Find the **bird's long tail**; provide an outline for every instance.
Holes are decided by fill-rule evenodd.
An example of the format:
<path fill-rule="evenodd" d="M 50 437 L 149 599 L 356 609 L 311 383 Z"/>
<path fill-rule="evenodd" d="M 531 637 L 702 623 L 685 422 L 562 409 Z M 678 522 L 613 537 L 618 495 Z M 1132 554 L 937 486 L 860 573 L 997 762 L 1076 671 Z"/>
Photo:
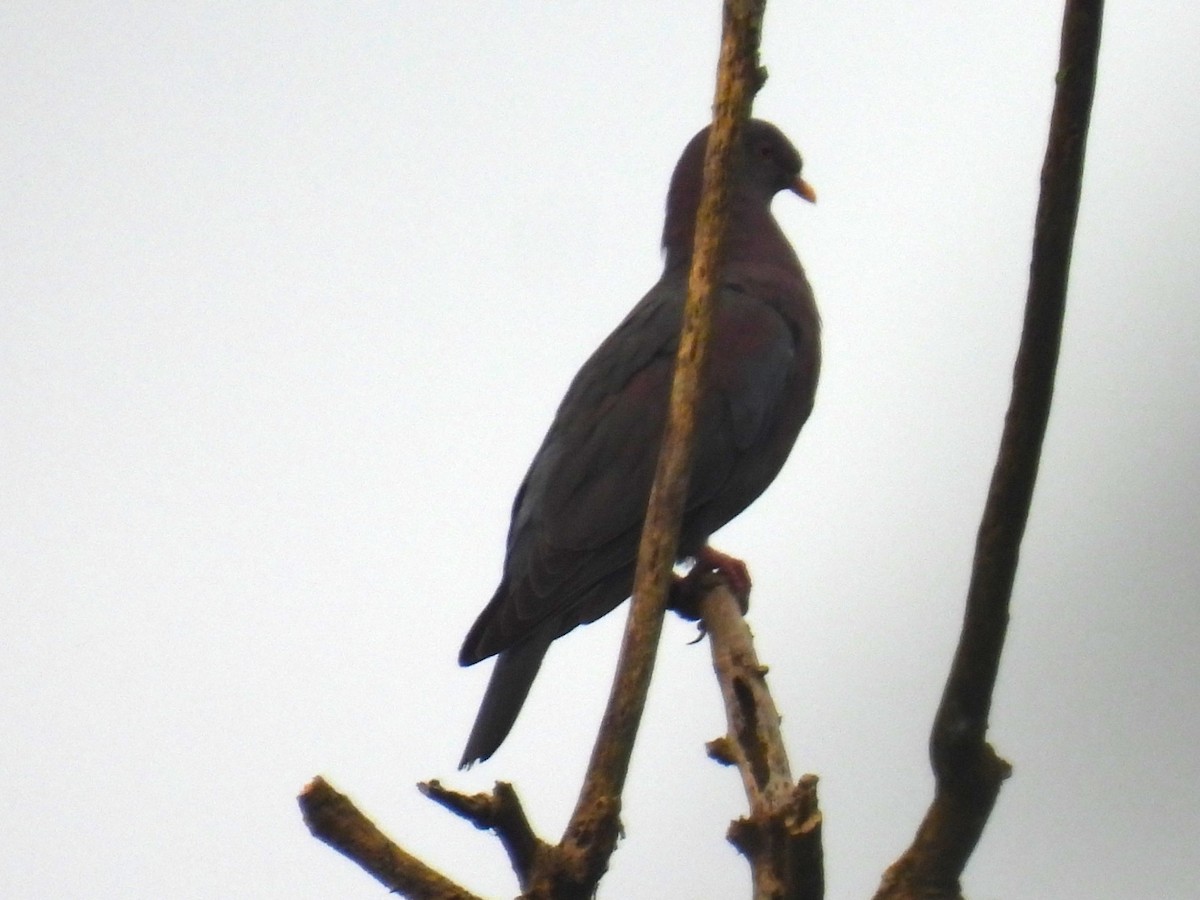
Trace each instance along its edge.
<path fill-rule="evenodd" d="M 485 760 L 493 754 L 508 735 L 523 705 L 549 646 L 550 641 L 535 633 L 523 642 L 499 654 L 462 758 L 458 768 L 469 768 L 474 762 Z"/>

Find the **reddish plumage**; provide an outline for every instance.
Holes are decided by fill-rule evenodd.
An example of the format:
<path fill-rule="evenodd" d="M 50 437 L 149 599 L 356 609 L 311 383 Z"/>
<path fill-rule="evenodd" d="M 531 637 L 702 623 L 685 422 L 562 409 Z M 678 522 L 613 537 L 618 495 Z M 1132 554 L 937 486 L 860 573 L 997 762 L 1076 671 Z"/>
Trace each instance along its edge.
<path fill-rule="evenodd" d="M 702 130 L 685 148 L 671 180 L 663 235 L 664 275 L 586 362 L 571 385 L 514 501 L 503 576 L 497 591 L 468 633 L 459 656 L 463 666 L 500 654 L 460 765 L 488 758 L 508 734 L 551 641 L 577 626 L 600 618 L 621 603 L 631 591 L 639 537 L 659 449 L 684 303 L 708 129 Z M 754 119 L 745 127 L 735 165 L 721 285 L 715 298 L 713 339 L 697 422 L 696 447 L 678 555 L 682 559 L 698 553 L 712 533 L 746 508 L 775 479 L 811 409 L 820 366 L 819 317 L 800 263 L 769 210 L 772 196 L 787 188 L 811 200 L 813 191 L 800 179 L 801 157 L 776 127 Z"/>

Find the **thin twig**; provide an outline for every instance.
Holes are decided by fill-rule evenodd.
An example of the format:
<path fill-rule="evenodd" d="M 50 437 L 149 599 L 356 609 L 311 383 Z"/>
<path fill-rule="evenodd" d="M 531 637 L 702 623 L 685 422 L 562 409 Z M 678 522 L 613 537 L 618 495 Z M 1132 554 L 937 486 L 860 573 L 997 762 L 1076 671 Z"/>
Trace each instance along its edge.
<path fill-rule="evenodd" d="M 437 779 L 417 785 L 424 795 L 472 823 L 481 830 L 493 830 L 509 855 L 511 865 L 523 890 L 527 887 L 540 857 L 550 849 L 550 845 L 538 838 L 532 829 L 518 796 L 510 783 L 497 782 L 491 794 L 478 793 L 469 795 L 446 789 Z"/>
<path fill-rule="evenodd" d="M 1103 6 L 1102 0 L 1068 0 L 1065 7 L 1056 94 L 1042 175 L 1023 332 L 1014 371 L 1013 390 L 998 457 L 979 531 L 962 633 L 931 736 L 931 758 L 936 779 L 935 797 L 910 849 L 886 872 L 876 899 L 961 897 L 960 878 L 1010 768 L 986 742 L 988 717 L 1008 620 L 1008 609 L 1050 409 L 1060 343 L 1073 238 L 1079 205 L 1086 138 L 1095 83 Z"/>
<path fill-rule="evenodd" d="M 417 900 L 481 900 L 477 896 L 451 881 L 393 843 L 347 797 L 336 790 L 321 777 L 317 777 L 304 788 L 298 799 L 304 819 L 311 833 L 357 864 L 392 892 Z"/>

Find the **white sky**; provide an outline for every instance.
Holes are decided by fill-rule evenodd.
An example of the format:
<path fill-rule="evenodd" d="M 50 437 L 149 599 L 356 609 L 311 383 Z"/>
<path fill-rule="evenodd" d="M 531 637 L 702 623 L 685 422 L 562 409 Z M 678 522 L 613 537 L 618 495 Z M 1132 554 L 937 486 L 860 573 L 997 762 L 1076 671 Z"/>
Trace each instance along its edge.
<path fill-rule="evenodd" d="M 453 772 L 489 671 L 456 667 L 458 643 L 497 581 L 510 499 L 572 373 L 658 275 L 657 243 L 668 175 L 681 148 L 710 114 L 719 4 L 73 4 L 9 2 L 0 7 L 0 416 L 0 766 L 3 897 L 381 897 L 382 889 L 304 831 L 293 796 L 318 772 L 349 793 L 399 842 L 486 896 L 517 893 L 499 844 L 419 797 L 412 784 L 435 776 L 468 791 L 514 780 L 540 833 L 556 839 L 573 804 L 614 665 L 623 611 L 556 644 L 513 735 L 495 759 L 463 775 Z M 821 775 L 830 899 L 865 897 L 909 839 L 931 795 L 925 739 L 956 637 L 974 536 L 1008 396 L 1057 51 L 1058 3 L 787 4 L 769 8 L 763 55 L 772 75 L 755 108 L 801 146 L 819 206 L 780 197 L 776 209 L 806 265 L 825 319 L 825 365 L 816 411 L 775 487 L 715 543 L 748 559 L 757 584 L 751 614 L 797 770 Z M 1193 898 L 1200 829 L 1200 592 L 1198 151 L 1200 7 L 1191 2 L 1109 3 L 1058 391 L 1018 582 L 990 737 L 1015 768 L 965 879 L 971 897 Z M 705 648 L 677 620 L 669 623 L 627 794 L 626 833 L 601 897 L 746 897 L 747 872 L 722 835 L 744 806 L 737 778 L 702 755 L 723 722 Z"/>

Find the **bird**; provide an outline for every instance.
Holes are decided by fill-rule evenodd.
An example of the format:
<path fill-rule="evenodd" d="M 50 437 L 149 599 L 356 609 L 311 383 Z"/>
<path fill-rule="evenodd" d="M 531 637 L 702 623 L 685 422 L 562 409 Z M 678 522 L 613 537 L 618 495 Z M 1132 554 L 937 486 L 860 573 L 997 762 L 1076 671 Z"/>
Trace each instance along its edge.
<path fill-rule="evenodd" d="M 493 755 L 510 732 L 551 643 L 581 624 L 593 622 L 616 608 L 631 594 L 640 536 L 664 428 L 688 282 L 709 130 L 706 126 L 687 143 L 670 179 L 662 234 L 663 272 L 658 281 L 589 357 L 571 383 L 513 501 L 501 583 L 466 635 L 458 660 L 465 667 L 494 656 L 498 657 L 459 766 L 464 769 Z M 714 299 L 712 336 L 698 404 L 693 461 L 676 559 L 719 562 L 730 559 L 707 545 L 710 535 L 743 511 L 778 475 L 813 407 L 821 360 L 819 312 L 801 263 L 770 210 L 773 197 L 785 189 L 815 203 L 815 191 L 801 176 L 802 158 L 789 139 L 772 123 L 750 118 L 735 143 L 723 259 Z"/>

